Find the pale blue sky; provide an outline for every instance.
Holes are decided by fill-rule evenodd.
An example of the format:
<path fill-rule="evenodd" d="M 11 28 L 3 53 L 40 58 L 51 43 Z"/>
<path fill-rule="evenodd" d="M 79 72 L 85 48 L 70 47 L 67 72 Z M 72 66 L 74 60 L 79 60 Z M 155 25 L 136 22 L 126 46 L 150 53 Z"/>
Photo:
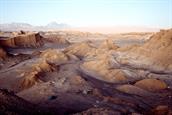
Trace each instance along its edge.
<path fill-rule="evenodd" d="M 29 23 L 35 25 L 45 25 L 50 22 L 55 21 L 59 23 L 65 23 L 76 26 L 113 26 L 117 25 L 132 26 L 138 26 L 157 27 L 166 28 L 172 27 L 172 0 L 0 0 L 0 23 L 4 23 L 19 22 Z"/>

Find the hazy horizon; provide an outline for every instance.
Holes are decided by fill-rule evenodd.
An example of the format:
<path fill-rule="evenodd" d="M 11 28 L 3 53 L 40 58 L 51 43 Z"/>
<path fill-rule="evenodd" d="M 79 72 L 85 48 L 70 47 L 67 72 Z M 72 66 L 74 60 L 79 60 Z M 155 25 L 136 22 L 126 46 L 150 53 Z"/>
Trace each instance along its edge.
<path fill-rule="evenodd" d="M 127 0 L 123 1 L 117 0 L 86 0 L 88 1 L 80 0 L 36 0 L 38 1 L 30 0 L 0 0 L 0 23 L 8 23 L 17 22 L 28 23 L 36 26 L 45 25 L 49 23 L 54 21 L 58 23 L 65 23 L 77 27 L 97 27 L 102 26 L 100 27 L 107 26 L 136 26 L 156 28 L 172 28 L 172 0 Z"/>

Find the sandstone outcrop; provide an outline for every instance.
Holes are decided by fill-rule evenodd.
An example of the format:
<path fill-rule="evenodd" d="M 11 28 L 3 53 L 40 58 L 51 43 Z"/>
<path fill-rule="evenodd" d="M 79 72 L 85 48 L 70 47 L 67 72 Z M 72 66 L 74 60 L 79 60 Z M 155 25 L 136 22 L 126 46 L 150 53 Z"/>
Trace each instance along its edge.
<path fill-rule="evenodd" d="M 118 62 L 124 65 L 129 65 L 135 68 L 138 68 L 148 70 L 155 73 L 172 73 L 171 64 L 172 66 L 172 52 L 171 54 L 172 46 L 172 28 L 171 30 L 167 30 L 161 31 L 158 33 L 152 36 L 144 45 L 140 46 L 134 46 L 128 50 L 123 50 L 124 48 L 117 50 L 117 52 L 114 52 L 114 56 Z"/>
<path fill-rule="evenodd" d="M 7 89 L 12 90 L 16 92 L 26 89 L 38 83 L 40 83 L 43 81 L 39 78 L 39 74 L 45 72 L 52 71 L 53 69 L 52 65 L 50 64 L 54 64 L 56 65 L 60 64 L 65 63 L 68 59 L 63 53 L 57 50 L 50 50 L 50 49 L 48 50 L 43 52 L 39 57 L 32 59 L 24 61 L 21 63 L 16 65 L 9 69 L 4 70 L 3 73 L 0 78 L 0 86 Z M 10 77 L 10 78 L 8 77 L 9 75 Z"/>
<path fill-rule="evenodd" d="M 6 36 L 2 34 L 0 37 L 0 46 L 4 47 L 15 48 L 34 48 L 39 47 L 43 45 L 43 42 L 41 36 L 40 37 L 39 33 L 27 33 L 19 34 L 15 35 L 11 33 L 10 35 Z"/>
<path fill-rule="evenodd" d="M 150 91 L 154 92 L 152 91 L 157 91 L 165 89 L 168 87 L 166 83 L 160 80 L 154 79 L 143 79 L 143 80 L 136 82 L 135 85 L 136 86 L 146 90 Z"/>
<path fill-rule="evenodd" d="M 86 42 L 84 43 L 80 43 L 74 44 L 65 49 L 64 52 L 67 54 L 71 54 L 75 55 L 80 58 L 86 57 L 88 54 L 88 53 L 93 52 L 97 49 L 95 48 L 94 47 L 89 44 L 91 43 Z"/>
<path fill-rule="evenodd" d="M 101 44 L 99 48 L 101 48 L 111 50 L 115 50 L 119 48 L 119 46 L 118 46 L 115 44 L 114 44 L 112 39 L 108 39 L 106 40 Z"/>
<path fill-rule="evenodd" d="M 168 30 L 164 30 L 159 32 L 151 37 L 145 44 L 138 46 L 133 46 L 121 48 L 118 49 L 112 53 L 113 59 L 111 60 L 112 66 L 114 63 L 114 68 L 118 67 L 117 66 L 117 64 L 119 68 L 125 68 L 125 74 L 127 74 L 127 76 L 134 79 L 149 78 L 156 78 L 161 79 L 164 81 L 169 81 L 169 79 L 172 79 L 172 52 L 171 54 L 172 48 L 172 29 Z M 172 86 L 172 84 L 168 82 L 168 85 Z"/>
<path fill-rule="evenodd" d="M 89 75 L 90 75 L 96 78 L 97 79 L 98 79 L 108 82 L 115 83 L 126 82 L 127 80 L 127 79 L 124 73 L 121 69 L 111 69 L 109 64 L 108 63 L 108 59 L 104 59 L 102 60 L 98 60 L 90 61 L 86 62 L 81 65 L 81 70 L 88 74 Z"/>
<path fill-rule="evenodd" d="M 122 86 L 118 86 L 116 89 L 122 92 L 129 93 L 127 94 L 132 94 L 142 96 L 151 96 L 151 93 L 138 87 L 131 85 L 120 85 Z"/>
<path fill-rule="evenodd" d="M 62 52 L 58 51 L 60 50 L 52 49 L 46 49 L 48 50 L 43 51 L 40 56 L 42 58 L 47 59 L 45 60 L 49 63 L 56 64 L 61 64 L 67 61 L 68 61 L 68 57 Z"/>

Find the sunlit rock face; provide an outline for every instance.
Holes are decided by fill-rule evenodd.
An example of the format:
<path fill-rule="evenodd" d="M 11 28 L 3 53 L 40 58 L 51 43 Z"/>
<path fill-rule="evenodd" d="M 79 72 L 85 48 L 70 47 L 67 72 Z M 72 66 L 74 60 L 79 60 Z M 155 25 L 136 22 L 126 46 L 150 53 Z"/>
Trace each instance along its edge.
<path fill-rule="evenodd" d="M 95 48 L 90 45 L 90 43 L 86 42 L 82 43 L 77 43 L 70 46 L 63 51 L 67 54 L 72 54 L 80 58 L 83 58 L 87 56 L 89 54 L 87 53 L 93 52 L 97 49 Z"/>
<path fill-rule="evenodd" d="M 140 78 L 144 77 L 157 78 L 162 77 L 162 79 L 171 78 L 172 74 L 172 52 L 171 54 L 172 48 L 172 29 L 168 30 L 163 30 L 154 35 L 144 44 L 140 46 L 132 46 L 128 47 L 120 48 L 113 52 L 112 55 L 114 58 L 114 60 L 112 62 L 118 63 L 121 67 L 125 67 L 126 69 L 126 73 L 131 77 L 135 76 L 135 78 Z M 162 76 L 167 76 L 163 78 Z M 133 73 L 134 70 L 134 75 Z"/>
<path fill-rule="evenodd" d="M 15 44 L 16 46 L 21 47 L 41 47 L 39 46 L 43 45 L 43 43 L 41 39 L 41 37 L 38 33 L 34 34 L 33 33 L 29 33 L 25 35 L 20 35 L 14 38 Z"/>
<path fill-rule="evenodd" d="M 58 51 L 60 50 L 52 49 L 49 49 L 45 50 L 41 53 L 40 58 L 44 58 L 47 62 L 51 64 L 51 63 L 54 64 L 61 64 L 66 62 L 67 60 L 68 62 L 68 57 L 62 52 Z"/>
<path fill-rule="evenodd" d="M 144 79 L 142 80 L 141 80 L 135 83 L 135 86 L 139 87 L 146 90 L 154 92 L 155 91 L 162 90 L 167 88 L 167 84 L 163 81 L 155 79 Z"/>
<path fill-rule="evenodd" d="M 24 33 L 20 34 L 14 33 L 16 34 L 12 33 L 8 35 L 1 34 L 3 35 L 0 35 L 0 45 L 4 47 L 15 48 L 22 48 L 20 47 L 27 48 L 34 48 L 39 47 L 43 45 L 43 42 L 40 35 L 38 34 L 40 33 Z"/>
<path fill-rule="evenodd" d="M 142 68 L 149 68 L 153 70 L 154 71 L 163 71 L 169 73 L 171 69 L 172 59 L 172 53 L 169 52 L 172 50 L 172 30 L 163 30 L 165 31 L 160 31 L 160 32 L 154 35 L 142 46 L 137 46 L 133 47 L 128 50 L 124 51 L 121 51 L 124 49 L 119 49 L 119 52 L 116 52 L 117 57 L 116 58 L 123 64 L 127 64 L 139 66 L 138 64 L 143 65 L 139 67 Z M 124 61 L 125 60 L 127 61 Z"/>
<path fill-rule="evenodd" d="M 91 75 L 97 79 L 112 83 L 118 83 L 122 82 L 127 81 L 127 79 L 124 73 L 121 69 L 115 69 L 111 68 L 110 64 L 109 63 L 109 59 L 110 61 L 109 57 L 105 56 L 99 56 L 101 57 L 96 57 L 95 59 L 91 61 L 87 61 L 83 63 L 80 67 L 82 71 L 90 75 Z"/>

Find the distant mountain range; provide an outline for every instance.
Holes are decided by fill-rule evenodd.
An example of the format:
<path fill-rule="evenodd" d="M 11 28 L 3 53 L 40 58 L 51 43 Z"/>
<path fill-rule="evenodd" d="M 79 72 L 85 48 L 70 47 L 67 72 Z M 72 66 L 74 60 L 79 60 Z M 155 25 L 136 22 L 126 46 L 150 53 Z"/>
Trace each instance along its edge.
<path fill-rule="evenodd" d="M 52 29 L 63 29 L 71 27 L 70 26 L 64 23 L 60 23 L 52 22 L 48 24 L 47 23 L 46 27 Z"/>
<path fill-rule="evenodd" d="M 26 23 L 16 23 L 4 24 L 0 24 L 0 31 L 18 31 L 22 30 L 27 31 L 47 31 L 60 30 L 77 31 L 85 32 L 100 33 L 106 33 L 104 34 L 111 33 L 120 33 L 137 32 L 156 32 L 160 30 L 159 28 L 153 28 L 132 26 L 108 26 L 102 27 L 104 26 L 96 27 L 73 27 L 67 24 L 63 23 L 52 22 L 44 26 L 34 26 L 30 24 Z"/>
<path fill-rule="evenodd" d="M 0 24 L 0 30 L 3 31 L 17 31 L 21 30 L 30 31 L 44 31 L 60 29 L 69 29 L 70 27 L 69 25 L 62 23 L 52 22 L 44 26 L 34 26 L 30 24 L 26 23 L 10 23 Z"/>

